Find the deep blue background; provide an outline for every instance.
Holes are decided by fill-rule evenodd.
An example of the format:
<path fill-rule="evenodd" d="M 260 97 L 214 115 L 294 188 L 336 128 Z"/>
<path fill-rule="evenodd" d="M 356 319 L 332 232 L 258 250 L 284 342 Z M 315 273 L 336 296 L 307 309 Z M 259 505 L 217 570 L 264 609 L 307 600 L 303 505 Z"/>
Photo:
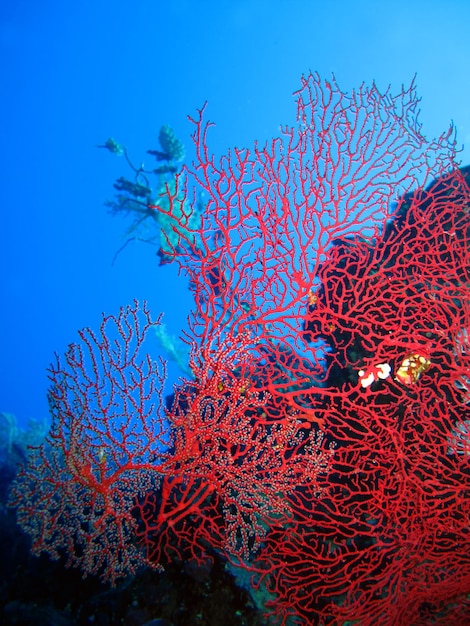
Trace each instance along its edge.
<path fill-rule="evenodd" d="M 20 421 L 46 416 L 46 369 L 55 351 L 62 353 L 82 326 L 98 327 L 102 312 L 113 313 L 135 298 L 148 300 L 155 314 L 164 311 L 167 327 L 176 335 L 184 326 L 190 294 L 172 266 L 160 267 L 152 247 L 129 245 L 112 267 L 113 256 L 122 243 L 127 222 L 108 215 L 103 203 L 113 195 L 112 185 L 116 177 L 128 174 L 123 160 L 95 147 L 111 136 L 126 145 L 137 163 L 145 159 L 145 149 L 155 146 L 160 125 L 171 124 L 190 152 L 188 116 L 208 100 L 208 117 L 218 124 L 210 135 L 211 148 L 220 155 L 230 146 L 249 146 L 255 139 L 263 141 L 277 134 L 280 124 L 294 123 L 296 113 L 291 93 L 299 87 L 299 76 L 311 69 L 327 77 L 334 72 L 343 91 L 375 79 L 381 91 L 391 84 L 395 92 L 417 73 L 424 133 L 430 137 L 441 134 L 453 118 L 460 142 L 468 145 L 461 160 L 470 163 L 470 3 L 466 0 L 399 0 L 392 2 L 335 0 L 218 0 L 80 0 L 4 0 L 0 5 L 0 139 L 1 143 L 0 226 L 0 410 L 15 413 Z"/>

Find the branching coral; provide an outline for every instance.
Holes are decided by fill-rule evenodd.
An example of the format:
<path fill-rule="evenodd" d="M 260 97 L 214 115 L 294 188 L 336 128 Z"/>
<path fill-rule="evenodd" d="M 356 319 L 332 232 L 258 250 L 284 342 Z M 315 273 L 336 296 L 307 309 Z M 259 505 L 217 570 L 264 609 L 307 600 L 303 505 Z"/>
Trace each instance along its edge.
<path fill-rule="evenodd" d="M 178 139 L 170 126 L 164 124 L 159 131 L 159 141 L 160 149 L 151 149 L 146 152 L 154 157 L 160 164 L 153 169 L 147 169 L 143 163 L 137 168 L 130 158 L 126 147 L 110 137 L 106 142 L 98 147 L 106 149 L 119 156 L 124 156 L 133 174 L 133 180 L 121 175 L 114 184 L 116 194 L 113 200 L 105 202 L 111 213 L 131 216 L 132 222 L 126 232 L 126 241 L 117 252 L 115 258 L 130 241 L 141 241 L 157 246 L 161 264 L 168 263 L 174 259 L 180 237 L 185 238 L 186 232 L 194 232 L 200 226 L 200 216 L 204 209 L 203 203 L 198 200 L 195 211 L 184 206 L 182 193 L 178 194 L 176 178 L 181 168 L 181 163 L 185 153 L 183 143 Z"/>

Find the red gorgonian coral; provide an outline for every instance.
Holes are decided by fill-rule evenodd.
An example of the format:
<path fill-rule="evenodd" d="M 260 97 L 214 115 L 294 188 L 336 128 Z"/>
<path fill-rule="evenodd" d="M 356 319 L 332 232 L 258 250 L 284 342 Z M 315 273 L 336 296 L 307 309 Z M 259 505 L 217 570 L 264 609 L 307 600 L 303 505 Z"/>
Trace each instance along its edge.
<path fill-rule="evenodd" d="M 112 580 L 142 563 L 160 566 L 180 557 L 204 562 L 214 550 L 238 566 L 252 571 L 253 588 L 269 593 L 272 622 L 316 624 L 411 624 L 450 623 L 469 613 L 465 598 L 470 589 L 468 467 L 469 296 L 468 185 L 454 164 L 454 147 L 451 132 L 430 143 L 420 134 L 413 87 L 395 96 L 365 86 L 350 95 L 310 74 L 297 94 L 298 124 L 264 147 L 236 149 L 218 162 L 208 151 L 202 110 L 195 121 L 196 163 L 178 176 L 159 209 L 176 223 L 168 251 L 188 274 L 195 301 L 186 339 L 192 346 L 190 366 L 195 377 L 177 386 L 171 408 L 162 409 L 160 372 L 148 357 L 139 358 L 151 322 L 145 309 L 139 326 L 137 305 L 106 321 L 99 337 L 82 332 L 82 348 L 71 346 L 66 366 L 53 369 L 51 395 L 54 423 L 49 440 L 17 480 L 13 496 L 23 526 L 33 535 L 35 550 L 66 551 L 70 561 Z M 199 229 L 193 231 L 192 205 L 202 189 L 208 204 Z M 83 345 L 91 358 L 87 364 L 82 357 Z"/>

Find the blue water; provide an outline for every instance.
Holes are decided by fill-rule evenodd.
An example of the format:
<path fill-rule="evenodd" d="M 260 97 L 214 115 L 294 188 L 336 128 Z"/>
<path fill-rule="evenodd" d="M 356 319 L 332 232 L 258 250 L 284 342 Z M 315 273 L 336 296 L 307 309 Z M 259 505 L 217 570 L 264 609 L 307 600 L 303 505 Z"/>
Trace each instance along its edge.
<path fill-rule="evenodd" d="M 468 143 L 461 160 L 470 163 L 470 84 L 468 77 L 470 6 L 466 0 L 397 2 L 292 0 L 224 1 L 94 0 L 71 3 L 58 0 L 4 0 L 0 7 L 0 132 L 1 143 L 0 348 L 0 410 L 15 414 L 20 422 L 46 417 L 47 364 L 77 338 L 76 331 L 85 326 L 98 327 L 102 312 L 114 313 L 135 298 L 148 301 L 155 315 L 163 311 L 168 332 L 178 335 L 184 327 L 191 301 L 187 286 L 172 265 L 159 266 L 155 247 L 130 243 L 112 264 L 116 251 L 124 244 L 129 221 L 108 215 L 104 202 L 112 198 L 115 178 L 130 175 L 123 159 L 95 147 L 111 136 L 125 145 L 135 163 L 151 160 L 145 150 L 156 147 L 159 127 L 169 123 L 186 146 L 186 159 L 191 161 L 190 125 L 186 118 L 208 101 L 207 116 L 218 124 L 209 134 L 210 148 L 220 155 L 232 146 L 244 147 L 277 135 L 280 124 L 295 123 L 295 106 L 291 95 L 299 86 L 299 76 L 311 69 L 327 77 L 333 72 L 344 91 L 374 79 L 383 91 L 390 83 L 395 93 L 416 74 L 424 134 L 432 138 L 447 129 L 452 118 L 457 128 L 459 143 Z M 170 366 L 170 383 L 182 374 L 176 365 Z"/>

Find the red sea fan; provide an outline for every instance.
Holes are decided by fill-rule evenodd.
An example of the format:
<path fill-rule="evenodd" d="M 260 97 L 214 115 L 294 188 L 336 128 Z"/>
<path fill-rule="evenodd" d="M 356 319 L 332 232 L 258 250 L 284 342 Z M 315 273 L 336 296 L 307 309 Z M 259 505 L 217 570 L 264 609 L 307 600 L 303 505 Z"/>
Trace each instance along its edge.
<path fill-rule="evenodd" d="M 270 599 L 267 609 L 277 623 L 389 625 L 430 624 L 469 615 L 466 597 L 470 590 L 470 490 L 468 453 L 469 307 L 468 185 L 455 166 L 452 132 L 430 143 L 421 135 L 413 86 L 396 96 L 363 86 L 348 96 L 336 84 L 309 74 L 297 95 L 298 126 L 282 129 L 282 136 L 263 147 L 236 149 L 218 161 L 208 151 L 203 110 L 195 121 L 196 162 L 169 186 L 161 210 L 174 224 L 169 253 L 188 275 L 195 302 L 185 340 L 191 344 L 192 380 L 180 381 L 171 407 L 162 410 L 162 375 L 145 353 L 143 340 L 152 324 L 145 308 L 140 324 L 136 305 L 116 318 L 106 318 L 98 337 L 87 331 L 52 373 L 51 406 L 55 422 L 46 446 L 37 451 L 14 485 L 13 498 L 22 526 L 32 534 L 35 551 L 66 552 L 71 563 L 112 580 L 146 562 L 157 567 L 181 558 L 206 563 L 214 552 L 251 573 L 254 588 Z M 207 205 L 197 228 L 190 216 L 201 208 L 201 198 Z"/>
<path fill-rule="evenodd" d="M 192 175 L 198 187 L 204 189 L 208 202 L 197 248 L 191 240 L 181 240 L 182 264 L 190 275 L 198 306 L 192 320 L 192 335 L 201 346 L 217 346 L 218 338 L 243 332 L 251 334 L 252 344 L 246 346 L 259 366 L 255 381 L 271 399 L 265 413 L 270 419 L 296 420 L 300 428 L 320 430 L 337 448 L 328 473 L 319 479 L 323 497 L 319 499 L 301 487 L 285 501 L 291 512 L 288 524 L 272 526 L 251 564 L 259 589 L 271 591 L 273 612 L 283 624 L 291 617 L 305 623 L 411 624 L 433 614 L 437 621 L 451 603 L 460 603 L 470 589 L 468 484 L 468 458 L 451 448 L 458 424 L 466 423 L 468 399 L 461 390 L 468 380 L 469 364 L 461 342 L 468 328 L 468 186 L 455 168 L 452 137 L 449 133 L 430 143 L 420 134 L 413 88 L 396 96 L 363 87 L 349 97 L 332 84 L 311 75 L 305 79 L 298 95 L 298 126 L 263 148 L 235 150 L 219 162 L 209 154 L 206 143 L 208 126 L 197 118 L 195 138 L 198 157 Z"/>
<path fill-rule="evenodd" d="M 32 548 L 35 555 L 46 551 L 54 560 L 65 554 L 69 565 L 80 567 L 85 575 L 96 574 L 111 582 L 135 570 L 146 561 L 134 538 L 138 523 L 132 512 L 136 498 L 159 484 L 160 474 L 156 469 L 167 457 L 167 426 L 161 403 L 164 371 L 147 353 L 148 335 L 154 324 L 145 305 L 142 310 L 135 304 L 122 309 L 118 317 L 106 316 L 97 335 L 88 329 L 80 332 L 80 341 L 70 345 L 64 359 L 59 359 L 49 370 L 51 383 L 49 398 L 52 426 L 44 445 L 30 451 L 28 462 L 15 481 L 9 503 L 16 507 L 19 524 L 32 536 Z"/>

